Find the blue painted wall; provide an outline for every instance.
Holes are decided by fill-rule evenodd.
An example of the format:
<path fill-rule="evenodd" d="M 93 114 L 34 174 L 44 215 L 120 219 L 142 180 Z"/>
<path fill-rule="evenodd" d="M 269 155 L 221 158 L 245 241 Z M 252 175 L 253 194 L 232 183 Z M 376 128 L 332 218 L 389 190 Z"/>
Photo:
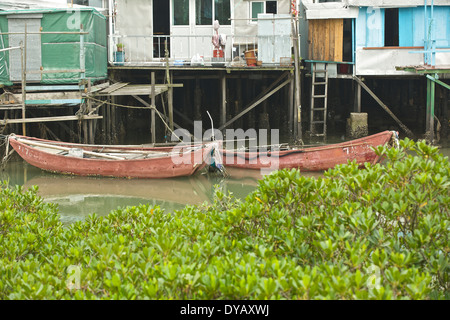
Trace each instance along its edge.
<path fill-rule="evenodd" d="M 424 32 L 424 7 L 416 7 L 414 8 L 404 8 L 399 10 L 399 42 L 400 46 L 423 46 Z M 437 47 L 450 47 L 450 6 L 448 7 L 434 7 L 434 20 L 436 44 Z M 427 13 L 430 15 L 430 8 Z"/>
<path fill-rule="evenodd" d="M 378 9 L 370 7 L 361 7 L 358 18 L 356 20 L 356 47 L 384 47 L 384 37 L 385 13 L 384 9 Z M 424 7 L 419 7 L 410 8 L 399 8 L 399 46 L 424 46 Z M 436 46 L 439 48 L 450 48 L 450 6 L 435 6 L 434 11 Z M 430 14 L 430 8 L 427 13 Z"/>
<path fill-rule="evenodd" d="M 356 47 L 384 47 L 384 26 L 385 22 L 384 17 L 384 9 L 375 8 L 371 7 L 361 7 L 359 11 L 359 15 L 356 21 Z"/>

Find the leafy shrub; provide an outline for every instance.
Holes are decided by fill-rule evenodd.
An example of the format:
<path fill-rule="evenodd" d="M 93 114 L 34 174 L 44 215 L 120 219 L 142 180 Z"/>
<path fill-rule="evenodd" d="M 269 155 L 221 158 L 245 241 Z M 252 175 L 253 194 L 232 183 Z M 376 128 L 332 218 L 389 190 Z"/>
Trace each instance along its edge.
<path fill-rule="evenodd" d="M 378 148 L 377 152 L 387 158 L 384 164 L 368 165 L 362 170 L 353 162 L 325 172 L 322 178 L 303 177 L 298 170 L 278 171 L 260 181 L 258 188 L 243 201 L 217 190 L 214 203 L 188 207 L 168 214 L 159 208 L 145 205 L 117 209 L 104 218 L 92 214 L 87 220 L 64 227 L 58 220 L 57 206 L 43 203 L 36 195 L 36 186 L 26 192 L 19 187 L 10 189 L 5 182 L 1 189 L 0 206 L 0 298 L 7 299 L 448 299 L 449 285 L 449 163 L 435 147 L 405 139 L 399 149 Z"/>

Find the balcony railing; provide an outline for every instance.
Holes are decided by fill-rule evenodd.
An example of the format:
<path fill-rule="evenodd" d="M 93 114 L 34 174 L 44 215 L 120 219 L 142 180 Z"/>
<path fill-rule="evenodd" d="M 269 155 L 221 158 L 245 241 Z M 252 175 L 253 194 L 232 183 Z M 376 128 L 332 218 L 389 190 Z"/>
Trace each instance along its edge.
<path fill-rule="evenodd" d="M 216 51 L 210 35 L 155 35 L 151 36 L 137 35 L 109 35 L 109 64 L 117 66 L 162 66 L 166 64 L 166 48 L 170 65 L 186 66 L 195 65 L 214 66 L 218 65 L 237 66 L 247 66 L 245 52 L 256 49 L 257 60 L 262 60 L 263 65 L 283 65 L 290 56 L 292 40 L 290 36 L 251 36 L 227 35 L 224 48 L 222 46 L 223 56 Z M 123 47 L 123 53 L 117 52 L 117 46 L 120 42 Z M 200 57 L 200 62 L 195 58 Z"/>

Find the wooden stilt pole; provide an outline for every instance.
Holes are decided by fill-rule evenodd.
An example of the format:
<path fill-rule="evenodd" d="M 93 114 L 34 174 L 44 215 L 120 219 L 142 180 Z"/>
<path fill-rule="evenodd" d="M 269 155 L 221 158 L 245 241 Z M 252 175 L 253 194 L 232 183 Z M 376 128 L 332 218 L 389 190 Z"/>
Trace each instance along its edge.
<path fill-rule="evenodd" d="M 234 115 L 238 114 L 240 109 L 242 98 L 242 79 L 240 78 L 238 78 L 236 82 L 236 95 L 235 106 Z M 243 126 L 242 119 L 241 119 L 235 123 L 235 128 L 242 128 Z"/>
<path fill-rule="evenodd" d="M 171 87 L 168 87 L 168 110 L 169 122 L 169 126 L 172 131 L 174 130 L 173 113 L 174 113 L 173 104 L 173 87 L 169 86 Z"/>
<path fill-rule="evenodd" d="M 155 107 L 156 109 L 155 96 L 155 72 L 152 72 L 151 75 L 151 104 L 152 108 L 151 113 L 151 138 L 152 143 L 155 143 L 156 141 L 156 116 Z"/>
<path fill-rule="evenodd" d="M 294 114 L 294 79 L 292 76 L 289 85 L 288 104 L 288 127 L 290 132 L 293 132 Z"/>
<path fill-rule="evenodd" d="M 167 44 L 167 40 L 166 39 L 164 43 L 165 45 L 165 52 L 166 66 L 166 70 L 167 84 L 169 85 L 167 94 L 168 102 L 168 111 L 169 123 L 169 127 L 172 132 L 174 128 L 173 121 L 173 87 L 170 86 L 171 82 L 171 75 L 169 69 L 169 52 Z"/>
<path fill-rule="evenodd" d="M 107 129 L 106 133 L 107 135 L 107 139 L 108 143 L 112 144 L 111 133 L 111 108 L 112 108 L 110 104 L 105 108 L 107 111 L 106 117 L 107 117 L 106 121 L 107 125 Z M 111 96 L 107 98 L 111 104 L 113 99 Z"/>
<path fill-rule="evenodd" d="M 89 142 L 90 144 L 94 144 L 94 135 L 95 131 L 94 127 L 96 120 L 89 120 Z M 92 110 L 92 103 L 90 99 L 88 99 L 87 102 L 88 107 L 87 108 L 87 113 L 90 114 Z M 91 90 L 91 79 L 88 79 L 88 86 L 87 91 L 89 97 Z"/>
<path fill-rule="evenodd" d="M 197 120 L 201 120 L 201 95 L 200 81 L 201 80 L 197 79 L 195 81 L 195 86 L 194 105 L 194 121 Z"/>
<path fill-rule="evenodd" d="M 361 113 L 361 84 L 360 86 L 357 82 L 353 84 L 357 87 L 355 87 L 355 99 L 354 108 L 354 112 L 359 113 Z"/>
<path fill-rule="evenodd" d="M 426 130 L 427 136 L 430 142 L 433 142 L 434 138 L 434 116 L 435 94 L 435 82 L 427 78 L 427 100 L 426 121 Z"/>
<path fill-rule="evenodd" d="M 301 72 L 299 64 L 300 63 L 299 58 L 299 51 L 298 34 L 297 25 L 296 21 L 294 17 L 292 17 L 292 31 L 294 51 L 295 78 L 295 111 L 297 115 L 295 118 L 295 122 L 296 122 L 294 130 L 294 134 L 297 140 L 300 141 L 302 140 L 301 111 L 301 93 L 300 72 Z"/>
<path fill-rule="evenodd" d="M 227 106 L 226 95 L 226 74 L 223 72 L 220 77 L 221 91 L 221 104 L 220 123 L 221 125 L 225 124 L 226 120 L 226 110 Z"/>
<path fill-rule="evenodd" d="M 25 89 L 26 83 L 26 75 L 27 65 L 26 61 L 27 57 L 27 23 L 25 23 L 24 38 L 23 46 L 21 50 L 22 52 L 22 119 L 26 119 L 26 93 Z M 22 124 L 22 131 L 23 135 L 26 135 L 26 125 L 24 121 Z"/>

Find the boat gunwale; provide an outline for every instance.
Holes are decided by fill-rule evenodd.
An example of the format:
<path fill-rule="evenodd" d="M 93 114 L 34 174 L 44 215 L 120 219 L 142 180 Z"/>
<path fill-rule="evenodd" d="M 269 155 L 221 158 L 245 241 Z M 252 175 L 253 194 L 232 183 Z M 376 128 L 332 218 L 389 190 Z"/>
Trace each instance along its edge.
<path fill-rule="evenodd" d="M 50 155 L 65 158 L 74 158 L 80 161 L 95 161 L 130 162 L 148 162 L 154 160 L 167 160 L 175 156 L 182 156 L 192 154 L 199 152 L 204 152 L 205 149 L 211 149 L 215 142 L 205 143 L 201 145 L 196 145 L 194 149 L 181 152 L 172 151 L 178 146 L 170 147 L 152 147 L 144 149 L 140 149 L 132 147 L 122 147 L 124 151 L 143 151 L 141 152 L 149 151 L 165 153 L 164 155 L 152 157 L 137 159 L 125 159 L 91 158 L 77 157 L 49 152 L 41 149 L 35 148 L 21 140 L 27 140 L 38 141 L 45 144 L 45 143 L 57 146 L 65 146 L 63 147 L 75 146 L 86 151 L 91 151 L 83 149 L 95 148 L 98 145 L 88 145 L 76 143 L 61 142 L 37 138 L 18 135 L 14 135 L 9 138 L 14 140 L 19 144 L 27 148 Z M 191 145 L 179 146 L 182 147 L 194 147 Z M 91 152 L 102 154 L 108 154 L 95 151 Z M 115 145 L 109 145 L 107 149 L 114 146 Z M 202 157 L 203 162 L 206 160 Z M 159 150 L 160 148 L 165 150 Z M 169 149 L 169 151 L 163 151 Z"/>
<path fill-rule="evenodd" d="M 230 149 L 222 149 L 223 154 L 238 155 L 247 154 L 251 155 L 260 153 L 273 154 L 272 156 L 288 154 L 293 153 L 301 153 L 314 152 L 339 148 L 354 147 L 364 145 L 370 145 L 368 141 L 375 138 L 389 134 L 392 135 L 387 139 L 386 144 L 392 137 L 394 131 L 390 131 L 386 130 L 375 134 L 360 138 L 356 139 L 333 144 L 324 145 L 315 147 L 299 148 L 290 149 L 286 150 L 278 150 L 256 151 L 242 151 Z"/>

